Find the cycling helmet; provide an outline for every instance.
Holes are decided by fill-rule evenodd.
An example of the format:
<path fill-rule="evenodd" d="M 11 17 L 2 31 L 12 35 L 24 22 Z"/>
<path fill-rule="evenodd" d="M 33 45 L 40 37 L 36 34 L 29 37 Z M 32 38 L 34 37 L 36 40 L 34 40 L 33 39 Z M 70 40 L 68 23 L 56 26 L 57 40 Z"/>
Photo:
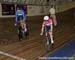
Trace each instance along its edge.
<path fill-rule="evenodd" d="M 49 16 L 44 16 L 44 20 L 47 21 L 49 18 Z"/>

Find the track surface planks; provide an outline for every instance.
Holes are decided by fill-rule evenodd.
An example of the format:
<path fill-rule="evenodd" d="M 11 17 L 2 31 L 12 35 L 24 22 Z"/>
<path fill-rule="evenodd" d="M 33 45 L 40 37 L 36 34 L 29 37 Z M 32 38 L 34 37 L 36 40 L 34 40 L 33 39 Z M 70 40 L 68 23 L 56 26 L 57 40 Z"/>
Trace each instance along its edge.
<path fill-rule="evenodd" d="M 4 19 L 0 19 L 0 51 L 3 51 L 10 54 L 23 58 L 27 60 L 37 60 L 35 59 L 39 60 L 38 57 L 43 56 L 50 54 L 51 54 L 58 49 L 68 42 L 70 40 L 75 40 L 75 31 L 73 27 L 74 23 L 74 20 L 72 14 L 74 13 L 70 11 L 72 11 L 72 10 L 64 12 L 63 13 L 57 14 L 58 24 L 58 26 L 56 27 L 54 27 L 54 40 L 55 42 L 54 47 L 52 50 L 51 48 L 49 52 L 46 52 L 45 48 L 44 47 L 44 42 L 45 44 L 44 37 L 41 37 L 40 34 L 41 24 L 42 20 L 28 20 L 27 23 L 29 25 L 30 35 L 28 38 L 22 41 L 18 41 L 16 30 L 18 30 L 14 27 L 13 23 L 13 19 L 9 18 Z M 17 60 L 10 57 L 0 54 L 0 60 Z"/>

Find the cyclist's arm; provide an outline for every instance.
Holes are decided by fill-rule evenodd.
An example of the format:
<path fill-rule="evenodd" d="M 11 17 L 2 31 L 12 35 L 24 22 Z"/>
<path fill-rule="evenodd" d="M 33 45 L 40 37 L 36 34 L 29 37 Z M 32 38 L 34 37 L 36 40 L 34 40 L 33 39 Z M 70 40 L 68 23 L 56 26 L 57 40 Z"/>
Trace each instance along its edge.
<path fill-rule="evenodd" d="M 53 22 L 52 19 L 50 23 L 51 23 L 50 27 L 51 25 L 51 31 L 53 31 Z"/>
<path fill-rule="evenodd" d="M 25 11 L 22 12 L 23 16 L 23 21 L 27 20 L 26 19 L 26 16 L 24 12 Z"/>
<path fill-rule="evenodd" d="M 51 31 L 53 31 L 53 24 L 51 24 Z"/>
<path fill-rule="evenodd" d="M 45 22 L 43 22 L 41 30 L 42 35 L 44 31 Z"/>
<path fill-rule="evenodd" d="M 44 31 L 44 26 L 42 26 L 41 33 L 45 32 Z"/>
<path fill-rule="evenodd" d="M 17 11 L 15 15 L 16 17 L 15 22 L 17 22 L 18 18 L 18 13 Z"/>

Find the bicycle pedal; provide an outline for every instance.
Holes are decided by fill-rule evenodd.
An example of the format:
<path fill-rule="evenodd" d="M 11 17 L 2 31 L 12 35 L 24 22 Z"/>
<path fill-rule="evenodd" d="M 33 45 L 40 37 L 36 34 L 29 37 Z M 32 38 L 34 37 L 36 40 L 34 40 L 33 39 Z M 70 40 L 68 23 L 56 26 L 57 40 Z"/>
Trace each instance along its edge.
<path fill-rule="evenodd" d="M 49 39 L 49 44 L 51 44 L 51 41 Z"/>
<path fill-rule="evenodd" d="M 51 45 L 52 49 L 54 47 L 54 43 L 52 43 Z"/>
<path fill-rule="evenodd" d="M 54 45 L 54 43 L 51 44 Z"/>

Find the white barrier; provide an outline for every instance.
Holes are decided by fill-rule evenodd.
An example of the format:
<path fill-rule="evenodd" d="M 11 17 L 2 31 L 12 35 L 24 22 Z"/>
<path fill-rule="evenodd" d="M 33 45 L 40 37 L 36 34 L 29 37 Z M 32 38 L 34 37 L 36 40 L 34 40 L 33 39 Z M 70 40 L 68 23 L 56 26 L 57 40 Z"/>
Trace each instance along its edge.
<path fill-rule="evenodd" d="M 31 5 L 27 5 L 27 16 L 33 16 L 42 15 L 49 14 L 49 12 L 50 6 L 42 6 L 36 5 L 38 6 L 33 5 L 35 6 Z M 59 5 L 56 5 L 56 13 L 62 12 L 70 9 L 75 7 L 75 2 L 71 2 L 71 3 Z M 14 17 L 14 15 L 5 15 L 3 16 L 2 13 L 2 7 L 0 2 L 0 17 L 9 17 Z"/>
<path fill-rule="evenodd" d="M 27 59 L 21 58 L 20 57 L 7 53 L 6 53 L 2 51 L 0 51 L 0 54 L 3 55 L 10 57 L 14 59 L 21 60 L 25 60 Z"/>

